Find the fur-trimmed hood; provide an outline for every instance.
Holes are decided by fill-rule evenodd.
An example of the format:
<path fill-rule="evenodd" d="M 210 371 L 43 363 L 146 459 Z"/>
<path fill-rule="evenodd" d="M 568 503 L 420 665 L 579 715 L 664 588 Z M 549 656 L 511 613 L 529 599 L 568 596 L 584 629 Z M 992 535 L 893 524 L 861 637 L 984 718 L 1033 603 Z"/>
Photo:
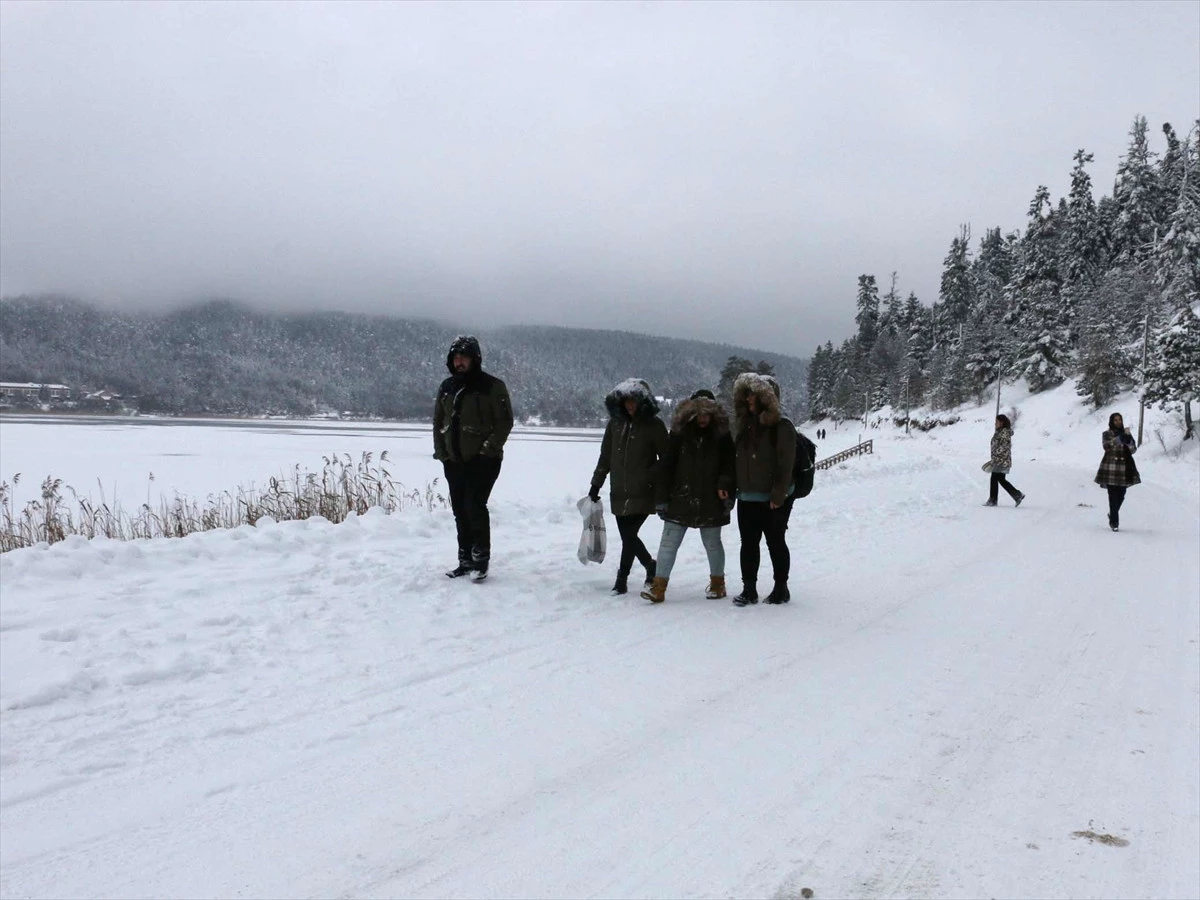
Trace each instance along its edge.
<path fill-rule="evenodd" d="M 776 425 L 782 417 L 779 385 L 774 377 L 755 373 L 743 373 L 737 377 L 733 387 L 734 410 L 739 432 L 750 425 L 750 415 L 747 400 L 752 393 L 755 398 L 759 410 L 757 418 L 759 423 L 765 426 Z"/>
<path fill-rule="evenodd" d="M 706 413 L 712 416 L 712 422 L 709 426 L 713 434 L 719 437 L 730 432 L 729 417 L 724 407 L 716 401 L 702 396 L 682 401 L 677 407 L 672 418 L 671 431 L 679 432 L 693 424 L 698 416 Z"/>
<path fill-rule="evenodd" d="M 651 418 L 659 413 L 659 406 L 646 380 L 630 378 L 616 385 L 605 398 L 605 404 L 611 419 L 621 418 L 630 419 L 623 402 L 628 399 L 635 399 L 639 402 L 635 418 Z"/>

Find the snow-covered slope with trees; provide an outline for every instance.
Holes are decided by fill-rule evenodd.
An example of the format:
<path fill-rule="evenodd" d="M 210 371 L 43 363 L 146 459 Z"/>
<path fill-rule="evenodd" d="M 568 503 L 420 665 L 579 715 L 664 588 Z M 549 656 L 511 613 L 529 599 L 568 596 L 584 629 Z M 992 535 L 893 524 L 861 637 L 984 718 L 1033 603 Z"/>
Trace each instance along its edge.
<path fill-rule="evenodd" d="M 526 326 L 478 330 L 463 324 L 341 313 L 273 314 L 226 302 L 212 302 L 164 314 L 117 312 L 59 298 L 13 298 L 0 303 L 0 380 L 68 383 L 71 387 L 105 388 L 136 396 L 142 411 L 193 414 L 255 415 L 267 413 L 301 415 L 328 412 L 422 420 L 429 416 L 436 387 L 446 375 L 445 353 L 456 334 L 473 330 L 482 341 L 486 367 L 509 384 L 517 417 L 558 425 L 596 425 L 604 415 L 603 396 L 616 382 L 634 376 L 647 379 L 660 397 L 686 397 L 699 387 L 715 388 L 730 355 L 769 362 L 783 386 L 787 403 L 800 410 L 806 387 L 806 364 L 797 357 L 723 345 L 625 332 Z"/>
<path fill-rule="evenodd" d="M 894 274 L 883 298 L 874 274 L 859 277 L 855 334 L 836 349 L 830 341 L 815 351 L 809 371 L 809 393 L 812 416 L 861 417 L 884 406 L 950 408 L 991 391 L 997 378 L 1022 379 L 1035 391 L 1053 388 L 1075 375 L 1078 393 L 1094 406 L 1103 406 L 1121 391 L 1144 382 L 1147 399 L 1180 409 L 1191 428 L 1190 402 L 1200 400 L 1200 190 L 1200 122 L 1181 138 L 1169 124 L 1162 126 L 1165 145 L 1160 155 L 1152 149 L 1146 119 L 1137 117 L 1110 196 L 1094 199 L 1087 167 L 1094 157 L 1081 149 L 1075 154 L 1068 195 L 1055 203 L 1047 186 L 1037 186 L 1023 232 L 986 228 L 974 254 L 968 225 L 952 241 L 946 258 L 937 302 L 926 308 L 912 292 L 903 300 Z"/>

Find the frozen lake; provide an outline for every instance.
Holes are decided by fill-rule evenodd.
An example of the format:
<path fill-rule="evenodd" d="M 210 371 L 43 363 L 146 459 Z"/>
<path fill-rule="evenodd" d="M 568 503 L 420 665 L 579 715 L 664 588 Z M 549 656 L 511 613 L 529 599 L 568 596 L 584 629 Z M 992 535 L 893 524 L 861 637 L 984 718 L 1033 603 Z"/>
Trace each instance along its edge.
<path fill-rule="evenodd" d="M 356 461 L 363 452 L 388 453 L 392 478 L 408 487 L 422 489 L 441 474 L 441 465 L 432 459 L 431 427 L 423 424 L 326 421 L 185 419 L 180 418 L 6 415 L 0 418 L 0 478 L 12 484 L 14 475 L 21 474 L 15 497 L 19 505 L 36 497 L 41 480 L 50 475 L 95 500 L 117 498 L 125 508 L 179 493 L 195 497 L 266 483 L 270 477 L 289 474 L 295 466 L 319 472 L 325 456 L 348 454 Z M 602 433 L 598 430 L 517 427 L 511 436 L 504 464 L 509 475 L 516 469 L 521 478 L 502 477 L 496 488 L 496 499 L 505 499 L 531 480 L 552 491 L 567 490 L 580 497 L 586 490 Z M 562 464 L 548 471 L 541 456 L 522 452 L 522 445 L 549 442 L 563 445 Z"/>

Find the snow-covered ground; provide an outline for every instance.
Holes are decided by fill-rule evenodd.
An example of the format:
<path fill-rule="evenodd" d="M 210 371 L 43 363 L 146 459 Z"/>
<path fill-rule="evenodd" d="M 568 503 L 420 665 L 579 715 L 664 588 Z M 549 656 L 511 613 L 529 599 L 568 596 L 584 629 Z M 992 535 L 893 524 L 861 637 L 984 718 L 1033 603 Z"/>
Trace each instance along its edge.
<path fill-rule="evenodd" d="M 961 424 L 906 438 L 890 425 L 864 431 L 877 452 L 825 473 L 792 517 L 793 603 L 740 609 L 703 598 L 706 569 L 698 537 L 686 540 L 663 606 L 607 594 L 616 561 L 584 568 L 575 560 L 581 496 L 598 450 L 594 435 L 512 442 L 494 501 L 493 575 L 483 586 L 449 581 L 440 573 L 453 561 L 453 521 L 445 511 L 366 516 L 338 526 L 312 520 L 137 544 L 79 540 L 0 556 L 0 893 L 4 896 L 588 897 L 593 896 L 820 897 L 1197 897 L 1200 881 L 1200 441 L 1173 458 L 1152 436 L 1138 456 L 1144 484 L 1130 490 L 1118 535 L 1105 526 L 1105 493 L 1092 483 L 1107 409 L 1090 414 L 1067 390 L 1018 400 L 1012 481 L 1029 496 L 1022 507 L 983 508 L 991 408 L 965 411 Z M 267 477 L 296 463 L 319 468 L 321 453 L 392 449 L 394 476 L 417 487 L 438 474 L 423 434 L 295 434 L 114 427 L 0 424 L 0 474 L 61 475 L 71 482 L 137 479 L 199 494 Z M 861 429 L 845 423 L 821 445 L 822 456 L 854 443 Z M 736 529 L 725 530 L 731 580 L 736 585 Z M 1116 407 L 1135 423 L 1137 406 L 1125 398 Z M 197 457 L 168 457 L 181 440 Z M 1152 412 L 1147 435 L 1165 420 Z"/>

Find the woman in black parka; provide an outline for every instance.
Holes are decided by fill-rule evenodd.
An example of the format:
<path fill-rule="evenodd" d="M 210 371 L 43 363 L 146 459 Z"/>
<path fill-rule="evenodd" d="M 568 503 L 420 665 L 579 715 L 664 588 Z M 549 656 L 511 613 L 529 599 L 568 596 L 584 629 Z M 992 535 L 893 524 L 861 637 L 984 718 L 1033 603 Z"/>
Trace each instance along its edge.
<path fill-rule="evenodd" d="M 621 551 L 617 577 L 612 590 L 616 594 L 627 593 L 627 582 L 635 557 L 646 569 L 645 583 L 649 586 L 656 573 L 655 561 L 637 534 L 642 526 L 655 509 L 655 483 L 660 463 L 667 450 L 668 434 L 666 426 L 658 415 L 659 407 L 647 383 L 636 379 L 629 379 L 615 386 L 605 399 L 609 418 L 588 496 L 595 502 L 607 476 L 611 477 L 610 502 L 621 539 Z"/>
<path fill-rule="evenodd" d="M 689 528 L 699 528 L 708 559 L 710 577 L 706 597 L 715 600 L 726 596 L 724 570 L 725 557 L 720 530 L 730 522 L 729 510 L 735 485 L 734 446 L 727 413 L 709 391 L 701 390 L 679 405 L 674 416 L 666 456 L 662 464 L 656 492 L 656 508 L 665 522 L 657 560 L 656 578 L 642 596 L 653 602 L 662 602 L 680 544 Z"/>

